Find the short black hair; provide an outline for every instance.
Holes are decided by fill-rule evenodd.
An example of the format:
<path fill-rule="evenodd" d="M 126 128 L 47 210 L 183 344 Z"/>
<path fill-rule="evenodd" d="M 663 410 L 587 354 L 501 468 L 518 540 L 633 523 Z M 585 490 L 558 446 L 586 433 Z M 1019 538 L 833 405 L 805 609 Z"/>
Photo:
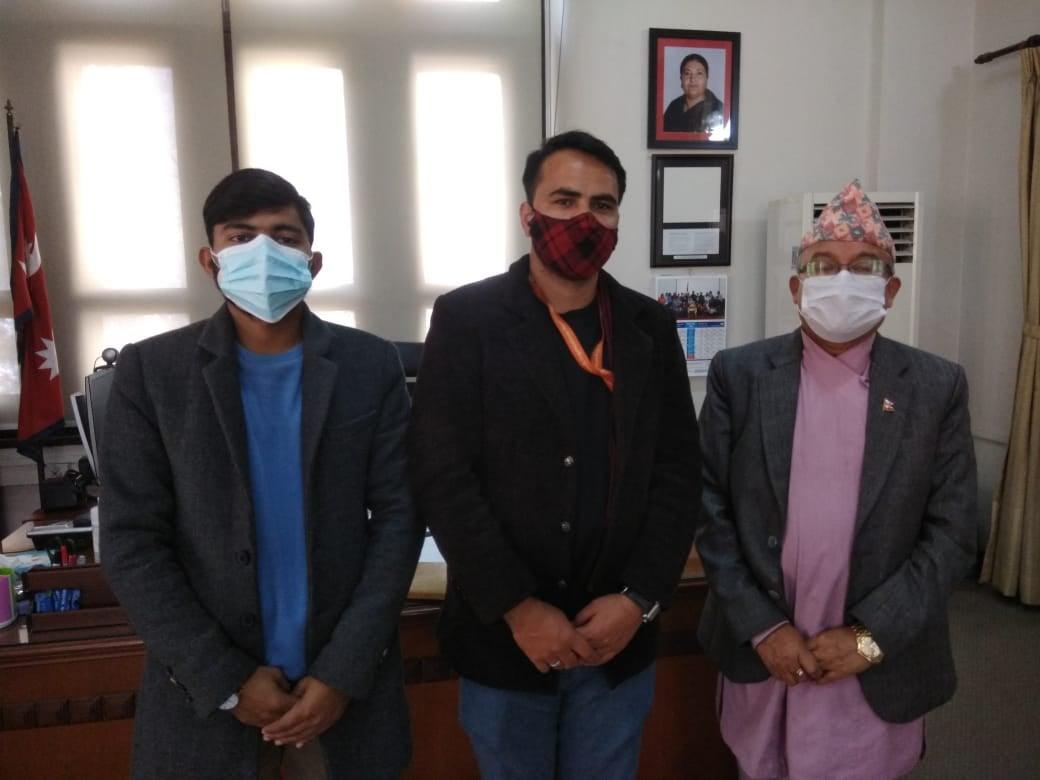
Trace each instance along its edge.
<path fill-rule="evenodd" d="M 693 59 L 703 65 L 706 77 L 710 72 L 708 63 L 705 57 L 696 53 L 691 53 L 683 58 L 680 64 L 679 72 L 681 77 L 685 65 Z"/>
<path fill-rule="evenodd" d="M 311 243 L 314 238 L 314 220 L 309 202 L 301 195 L 291 183 L 273 172 L 257 168 L 244 168 L 229 174 L 214 187 L 207 197 L 203 206 L 203 217 L 208 240 L 212 244 L 216 225 L 247 217 L 259 212 L 291 206 L 295 207 Z"/>
<path fill-rule="evenodd" d="M 558 151 L 573 150 L 589 155 L 601 162 L 613 171 L 617 179 L 619 204 L 624 194 L 626 186 L 626 173 L 618 157 L 606 143 L 587 132 L 576 130 L 562 133 L 545 140 L 539 149 L 532 151 L 527 157 L 522 178 L 523 185 L 528 203 L 533 203 L 534 191 L 537 185 L 542 165 L 547 158 Z"/>

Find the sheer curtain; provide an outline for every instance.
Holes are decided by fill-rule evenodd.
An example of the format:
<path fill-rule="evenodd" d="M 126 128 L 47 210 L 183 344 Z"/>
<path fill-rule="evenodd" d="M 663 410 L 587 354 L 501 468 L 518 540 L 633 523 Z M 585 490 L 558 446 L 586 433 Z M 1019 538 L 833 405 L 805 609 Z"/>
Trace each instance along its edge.
<path fill-rule="evenodd" d="M 516 212 L 522 197 L 520 178 L 524 157 L 541 140 L 541 4 L 530 0 L 359 0 L 349 3 L 320 0 L 290 4 L 268 0 L 231 0 L 235 79 L 243 166 L 269 167 L 292 181 L 312 203 L 316 220 L 315 248 L 324 252 L 325 265 L 308 299 L 318 314 L 353 318 L 357 326 L 394 340 L 415 341 L 425 336 L 428 308 L 442 291 L 504 270 L 524 249 Z"/>
<path fill-rule="evenodd" d="M 1006 596 L 1016 596 L 1027 605 L 1040 605 L 1040 49 L 1032 48 L 1020 52 L 1022 71 L 1022 100 L 1019 177 L 1020 239 L 1023 267 L 1024 321 L 1010 439 L 1001 483 L 994 497 L 991 534 L 983 566 L 982 581 L 990 583 Z"/>
<path fill-rule="evenodd" d="M 0 4 L 0 62 L 5 98 L 13 102 L 21 129 L 23 156 L 37 217 L 39 240 L 47 276 L 64 395 L 83 388 L 83 379 L 104 347 L 122 344 L 209 315 L 220 299 L 195 264 L 195 251 L 205 242 L 200 205 L 217 177 L 231 170 L 219 0 L 186 3 L 175 0 L 10 0 Z M 9 294 L 0 293 L 0 380 L 14 360 Z M 17 414 L 18 386 L 0 382 L 0 425 L 12 428 Z M 6 222 L 8 174 L 5 150 L 2 181 L 4 218 Z M 6 288 L 8 251 L 6 231 L 0 274 Z"/>

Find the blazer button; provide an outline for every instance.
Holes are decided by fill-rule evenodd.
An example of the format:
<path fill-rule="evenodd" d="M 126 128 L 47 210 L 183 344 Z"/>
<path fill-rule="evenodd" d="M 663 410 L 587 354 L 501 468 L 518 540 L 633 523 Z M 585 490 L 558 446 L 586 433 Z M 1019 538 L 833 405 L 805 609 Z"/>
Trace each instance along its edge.
<path fill-rule="evenodd" d="M 575 462 L 575 457 L 568 455 L 563 458 L 563 465 L 568 468 L 573 466 Z"/>
<path fill-rule="evenodd" d="M 236 554 L 236 558 L 239 564 L 243 566 L 248 566 L 251 562 L 251 554 L 249 550 L 243 549 Z"/>
<path fill-rule="evenodd" d="M 768 594 L 773 600 L 778 600 L 781 598 L 780 593 L 774 590 L 770 590 L 769 589 Z"/>
<path fill-rule="evenodd" d="M 770 535 L 767 540 L 767 546 L 770 548 L 775 548 L 778 546 L 779 542 L 776 536 Z"/>
<path fill-rule="evenodd" d="M 568 587 L 568 582 L 564 579 L 560 579 L 557 583 L 558 590 L 562 591 L 566 591 Z"/>
<path fill-rule="evenodd" d="M 243 626 L 247 628 L 253 628 L 257 623 L 257 616 L 252 613 L 248 613 L 243 616 L 242 621 Z"/>
<path fill-rule="evenodd" d="M 564 533 L 568 533 L 571 531 L 572 527 L 571 523 L 568 521 L 564 521 L 560 523 L 560 530 Z"/>

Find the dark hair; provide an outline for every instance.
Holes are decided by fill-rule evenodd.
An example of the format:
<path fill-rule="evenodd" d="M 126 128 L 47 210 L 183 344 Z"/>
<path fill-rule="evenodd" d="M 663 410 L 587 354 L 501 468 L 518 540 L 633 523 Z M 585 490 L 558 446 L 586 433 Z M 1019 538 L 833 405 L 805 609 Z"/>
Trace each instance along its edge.
<path fill-rule="evenodd" d="M 256 168 L 245 168 L 234 172 L 222 179 L 210 192 L 203 205 L 203 217 L 208 240 L 212 244 L 215 225 L 247 217 L 258 212 L 290 206 L 295 207 L 311 243 L 314 238 L 314 221 L 309 202 L 302 196 L 290 182 L 272 172 Z"/>
<path fill-rule="evenodd" d="M 527 157 L 522 177 L 523 186 L 528 203 L 533 203 L 534 191 L 538 182 L 542 165 L 547 158 L 557 152 L 565 150 L 574 150 L 595 158 L 613 171 L 617 179 L 619 204 L 624 194 L 626 186 L 626 173 L 617 156 L 605 142 L 586 132 L 576 130 L 562 133 L 545 140 L 539 149 L 532 151 Z"/>
<path fill-rule="evenodd" d="M 695 53 L 691 53 L 683 58 L 680 64 L 679 72 L 681 77 L 685 65 L 693 59 L 703 65 L 705 72 L 705 76 L 709 75 L 709 66 L 707 60 L 702 55 Z"/>

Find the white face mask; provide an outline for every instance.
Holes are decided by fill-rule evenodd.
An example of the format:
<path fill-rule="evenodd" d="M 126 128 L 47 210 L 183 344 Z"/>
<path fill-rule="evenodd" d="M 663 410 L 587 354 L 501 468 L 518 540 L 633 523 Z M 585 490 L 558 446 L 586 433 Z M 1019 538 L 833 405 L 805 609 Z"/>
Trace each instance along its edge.
<path fill-rule="evenodd" d="M 850 342 L 867 333 L 880 324 L 886 316 L 885 293 L 887 279 L 876 276 L 854 275 L 843 269 L 837 275 L 809 277 L 801 281 L 801 304 L 799 308 L 802 317 L 813 332 L 826 341 L 837 344 Z"/>

